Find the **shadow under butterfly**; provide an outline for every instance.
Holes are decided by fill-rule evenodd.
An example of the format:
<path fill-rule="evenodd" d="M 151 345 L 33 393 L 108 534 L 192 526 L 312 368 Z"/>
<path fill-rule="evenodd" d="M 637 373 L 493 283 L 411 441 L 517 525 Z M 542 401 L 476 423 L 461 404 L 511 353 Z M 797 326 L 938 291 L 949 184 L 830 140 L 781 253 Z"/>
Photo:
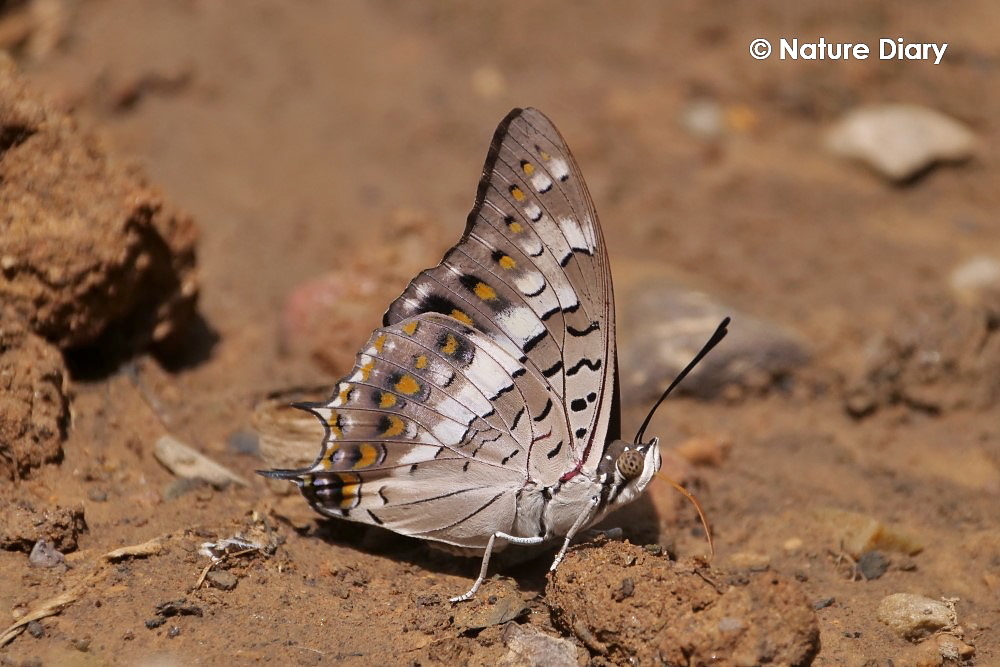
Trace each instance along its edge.
<path fill-rule="evenodd" d="M 264 476 L 294 481 L 314 509 L 326 516 L 360 522 L 482 554 L 481 572 L 469 590 L 451 601 L 470 600 L 484 581 L 491 554 L 505 546 L 563 542 L 550 569 L 558 567 L 574 535 L 640 495 L 661 465 L 657 437 L 643 443 L 644 431 L 657 407 L 702 357 L 725 336 L 728 319 L 652 408 L 632 443 L 620 439 L 620 397 L 615 336 L 615 309 L 609 261 L 599 222 L 580 170 L 558 130 L 541 112 L 530 108 L 511 111 L 496 129 L 464 235 L 436 267 L 421 272 L 387 309 L 381 326 L 362 349 L 350 374 L 337 384 L 329 401 L 297 405 L 315 414 L 326 428 L 321 451 L 314 464 L 303 469 L 260 471 Z"/>

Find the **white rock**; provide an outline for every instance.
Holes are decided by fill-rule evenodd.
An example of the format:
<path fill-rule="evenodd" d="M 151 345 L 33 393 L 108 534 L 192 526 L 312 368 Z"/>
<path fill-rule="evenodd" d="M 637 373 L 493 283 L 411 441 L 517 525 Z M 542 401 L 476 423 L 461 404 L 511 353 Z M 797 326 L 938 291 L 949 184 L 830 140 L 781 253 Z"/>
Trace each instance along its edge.
<path fill-rule="evenodd" d="M 953 291 L 960 301 L 969 305 L 985 305 L 1000 302 L 1000 262 L 997 258 L 986 256 L 978 256 L 970 259 L 958 266 L 950 275 L 949 282 Z"/>
<path fill-rule="evenodd" d="M 158 461 L 179 477 L 191 479 L 201 479 L 219 488 L 234 484 L 246 486 L 247 481 L 199 452 L 169 435 L 164 435 L 155 443 L 154 454 Z"/>
<path fill-rule="evenodd" d="M 957 628 L 957 615 L 954 608 L 954 601 L 941 601 L 914 594 L 896 593 L 883 598 L 878 607 L 877 616 L 880 621 L 888 626 L 901 637 L 910 640 L 919 640 L 940 630 L 951 630 Z"/>
<path fill-rule="evenodd" d="M 883 176 L 893 181 L 906 181 L 937 162 L 956 162 L 966 160 L 974 154 L 977 140 L 970 130 L 957 121 L 937 111 L 917 106 L 900 104 L 864 107 L 852 111 L 835 125 L 827 135 L 826 145 L 833 153 L 865 162 Z"/>

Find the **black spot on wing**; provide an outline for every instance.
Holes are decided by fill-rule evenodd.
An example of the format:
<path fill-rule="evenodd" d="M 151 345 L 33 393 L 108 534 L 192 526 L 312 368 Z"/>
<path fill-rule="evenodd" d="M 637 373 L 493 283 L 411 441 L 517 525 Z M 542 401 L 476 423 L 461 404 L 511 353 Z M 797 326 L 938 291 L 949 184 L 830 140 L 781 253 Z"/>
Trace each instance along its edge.
<path fill-rule="evenodd" d="M 563 445 L 563 441 L 561 439 L 558 444 L 551 450 L 546 454 L 547 458 L 552 459 L 556 457 L 559 453 Z"/>
<path fill-rule="evenodd" d="M 586 410 L 588 404 L 585 399 L 578 398 L 571 401 L 571 410 L 578 412 Z"/>
<path fill-rule="evenodd" d="M 525 354 L 529 353 L 533 349 L 548 335 L 548 331 L 544 329 L 539 333 L 530 339 L 525 343 L 523 347 L 523 351 Z"/>
<path fill-rule="evenodd" d="M 586 366 L 591 370 L 598 370 L 601 366 L 601 360 L 599 359 L 595 361 L 585 358 L 581 358 L 574 366 L 567 370 L 566 375 L 568 376 L 572 376 L 579 372 L 582 367 Z"/>
<path fill-rule="evenodd" d="M 592 321 L 588 327 L 582 330 L 576 329 L 571 326 L 567 327 L 567 332 L 575 337 L 580 337 L 585 336 L 591 333 L 596 330 L 600 329 L 599 323 L 596 321 Z"/>
<path fill-rule="evenodd" d="M 551 367 L 542 371 L 544 376 L 548 378 L 552 377 L 560 371 L 563 367 L 563 362 L 560 360 L 555 364 Z"/>
<path fill-rule="evenodd" d="M 510 428 L 511 432 L 515 431 L 521 418 L 522 418 L 525 412 L 525 407 L 522 406 L 521 408 L 515 416 L 515 417 Z"/>
<path fill-rule="evenodd" d="M 548 398 L 545 406 L 539 415 L 533 418 L 534 421 L 539 422 L 545 419 L 548 415 L 553 405 L 552 399 Z"/>

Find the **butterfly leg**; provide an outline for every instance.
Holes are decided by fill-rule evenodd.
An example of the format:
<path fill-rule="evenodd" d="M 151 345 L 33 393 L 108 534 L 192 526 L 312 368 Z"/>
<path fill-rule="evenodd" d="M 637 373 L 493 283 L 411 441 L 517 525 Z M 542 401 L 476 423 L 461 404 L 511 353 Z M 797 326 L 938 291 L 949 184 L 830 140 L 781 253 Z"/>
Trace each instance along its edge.
<path fill-rule="evenodd" d="M 593 496 L 585 509 L 578 517 L 567 533 L 562 547 L 556 556 L 549 571 L 555 571 L 565 555 L 571 541 L 579 530 L 583 527 L 588 520 L 593 515 L 593 511 L 599 501 L 599 496 Z"/>
<path fill-rule="evenodd" d="M 468 600 L 475 596 L 486 577 L 488 566 L 496 539 L 500 538 L 512 543 L 526 545 L 538 544 L 544 541 L 544 538 L 540 536 L 534 537 L 519 537 L 511 535 L 499 531 L 491 535 L 486 546 L 479 575 L 469 591 L 462 595 L 454 597 L 449 599 L 450 602 L 459 602 Z"/>

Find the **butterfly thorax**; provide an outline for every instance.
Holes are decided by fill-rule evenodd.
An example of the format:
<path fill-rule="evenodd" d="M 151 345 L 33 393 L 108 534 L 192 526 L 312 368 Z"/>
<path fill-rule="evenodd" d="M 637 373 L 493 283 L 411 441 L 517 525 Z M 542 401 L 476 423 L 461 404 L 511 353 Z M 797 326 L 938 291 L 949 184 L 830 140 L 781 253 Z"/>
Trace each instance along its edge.
<path fill-rule="evenodd" d="M 661 461 L 657 439 L 649 443 L 637 445 L 618 440 L 609 443 L 596 470 L 592 473 L 582 472 L 552 486 L 541 486 L 529 481 L 517 496 L 517 514 L 513 534 L 525 537 L 536 535 L 551 540 L 564 537 L 578 520 L 584 507 L 589 513 L 579 528 L 588 528 L 613 510 L 634 500 L 645 488 L 659 469 Z"/>

